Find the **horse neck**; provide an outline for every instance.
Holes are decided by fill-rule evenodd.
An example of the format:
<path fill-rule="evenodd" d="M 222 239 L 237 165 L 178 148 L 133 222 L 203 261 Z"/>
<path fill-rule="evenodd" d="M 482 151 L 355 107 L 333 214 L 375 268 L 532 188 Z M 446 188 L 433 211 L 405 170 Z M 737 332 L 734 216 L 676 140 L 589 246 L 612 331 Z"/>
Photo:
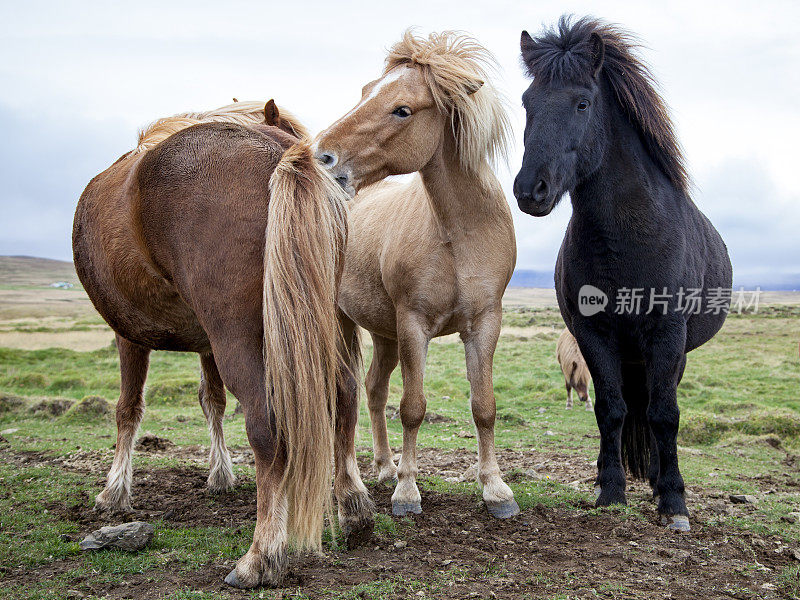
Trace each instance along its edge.
<path fill-rule="evenodd" d="M 596 229 L 608 226 L 619 234 L 621 226 L 638 234 L 651 235 L 659 228 L 659 218 L 669 206 L 685 200 L 685 193 L 678 191 L 649 155 L 639 133 L 614 101 L 606 116 L 607 139 L 600 167 L 571 191 L 574 217 Z"/>
<path fill-rule="evenodd" d="M 448 243 L 464 238 L 482 227 L 496 226 L 497 219 L 511 221 L 510 212 L 499 185 L 486 162 L 477 173 L 466 169 L 460 164 L 455 138 L 448 127 L 442 142 L 432 158 L 419 172 L 433 213 L 439 226 L 440 232 Z"/>

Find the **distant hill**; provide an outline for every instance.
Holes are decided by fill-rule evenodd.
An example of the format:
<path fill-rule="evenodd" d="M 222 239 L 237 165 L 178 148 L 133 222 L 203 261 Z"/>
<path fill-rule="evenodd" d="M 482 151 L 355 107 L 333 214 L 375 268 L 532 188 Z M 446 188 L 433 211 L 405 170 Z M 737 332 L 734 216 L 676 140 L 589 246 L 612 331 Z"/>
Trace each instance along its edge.
<path fill-rule="evenodd" d="M 554 288 L 554 276 L 552 271 L 542 271 L 518 269 L 514 271 L 508 287 L 542 288 Z"/>
<path fill-rule="evenodd" d="M 0 285 L 11 286 L 43 286 L 59 281 L 66 281 L 80 288 L 80 283 L 71 262 L 27 256 L 0 256 Z M 795 275 L 766 277 L 761 281 L 734 281 L 734 288 L 737 289 L 742 286 L 750 290 L 758 286 L 765 291 L 793 291 L 800 290 L 800 274 Z M 509 287 L 526 288 L 554 288 L 553 271 L 518 269 L 513 273 Z"/>
<path fill-rule="evenodd" d="M 61 281 L 70 283 L 79 288 L 80 284 L 72 262 L 26 256 L 0 256 L 0 285 L 9 286 L 42 286 Z"/>

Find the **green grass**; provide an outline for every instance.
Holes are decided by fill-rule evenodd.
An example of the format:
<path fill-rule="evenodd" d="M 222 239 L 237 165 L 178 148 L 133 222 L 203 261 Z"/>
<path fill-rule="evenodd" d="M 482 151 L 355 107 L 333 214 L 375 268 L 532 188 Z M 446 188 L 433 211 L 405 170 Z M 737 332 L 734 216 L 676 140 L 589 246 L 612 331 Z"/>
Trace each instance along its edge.
<path fill-rule="evenodd" d="M 800 544 L 800 527 L 783 522 L 780 517 L 800 509 L 800 494 L 764 495 L 757 477 L 742 478 L 740 474 L 788 477 L 796 484 L 799 479 L 796 466 L 782 464 L 800 450 L 800 378 L 796 345 L 800 335 L 800 307 L 762 308 L 758 315 L 731 316 L 719 336 L 691 354 L 678 397 L 682 413 L 679 440 L 682 471 L 689 487 L 704 486 L 726 493 L 763 494 L 752 514 L 719 516 L 718 521 L 754 534 L 777 535 L 795 545 Z M 157 520 L 157 536 L 152 546 L 138 555 L 110 552 L 81 556 L 74 541 L 64 542 L 60 536 L 76 534 L 75 525 L 44 512 L 51 501 L 81 503 L 94 482 L 66 469 L 0 464 L 0 565 L 20 565 L 33 568 L 62 560 L 76 560 L 75 572 L 63 573 L 45 583 L 32 582 L 24 592 L 0 589 L 0 598 L 61 598 L 75 577 L 90 574 L 99 581 L 119 582 L 129 575 L 162 568 L 194 570 L 213 562 L 234 560 L 247 549 L 253 524 L 243 524 L 237 533 L 224 528 L 175 528 Z M 63 457 L 79 450 L 106 452 L 110 459 L 115 433 L 113 414 L 99 415 L 82 410 L 84 398 L 98 396 L 113 404 L 119 392 L 119 363 L 114 347 L 79 353 L 63 349 L 29 351 L 0 348 L 0 430 L 17 429 L 5 436 L 14 452 L 37 451 Z M 554 309 L 519 309 L 505 313 L 505 326 L 523 329 L 502 337 L 496 355 L 493 377 L 498 409 L 497 447 L 575 454 L 588 459 L 596 456 L 598 443 L 594 415 L 580 408 L 564 411 L 565 392 L 553 351 L 562 322 Z M 142 429 L 168 438 L 178 446 L 208 444 L 205 422 L 196 400 L 200 369 L 195 354 L 153 353 L 146 395 L 148 406 Z M 448 422 L 422 425 L 419 447 L 476 449 L 461 343 L 431 343 L 424 384 L 429 410 L 449 418 Z M 588 495 L 557 481 L 509 478 L 522 509 L 537 505 L 582 511 Z M 460 574 L 448 570 L 438 579 L 421 582 L 386 577 L 331 594 L 330 598 L 380 598 L 393 595 L 436 597 L 436 590 Z M 422 489 L 472 494 L 478 503 L 481 497 L 473 483 L 452 483 L 436 477 L 420 478 Z M 378 514 L 376 532 L 385 539 L 402 539 L 407 523 Z M 233 448 L 248 446 L 241 415 L 224 421 L 227 443 Z M 78 403 L 59 417 L 31 407 L 48 398 L 66 398 Z M 800 572 L 794 566 L 781 572 L 780 583 L 789 594 L 800 595 Z M 135 455 L 134 467 L 178 464 L 179 459 L 167 455 Z M 362 453 L 370 448 L 369 417 L 362 403 L 358 445 Z M 400 419 L 389 419 L 390 442 L 395 449 L 402 444 Z M 392 376 L 389 405 L 398 406 L 401 388 L 399 368 Z M 620 518 L 644 518 L 636 501 L 627 508 L 615 510 Z M 187 589 L 168 597 L 178 599 L 204 599 L 213 595 Z M 602 595 L 625 596 L 625 589 L 597 590 Z M 257 591 L 251 597 L 278 598 L 270 591 Z M 74 327 L 81 331 L 96 324 L 76 320 Z M 237 472 L 253 473 L 250 467 L 236 465 Z M 366 347 L 364 363 L 369 364 L 372 348 Z M 24 324 L 33 331 L 36 323 Z"/>

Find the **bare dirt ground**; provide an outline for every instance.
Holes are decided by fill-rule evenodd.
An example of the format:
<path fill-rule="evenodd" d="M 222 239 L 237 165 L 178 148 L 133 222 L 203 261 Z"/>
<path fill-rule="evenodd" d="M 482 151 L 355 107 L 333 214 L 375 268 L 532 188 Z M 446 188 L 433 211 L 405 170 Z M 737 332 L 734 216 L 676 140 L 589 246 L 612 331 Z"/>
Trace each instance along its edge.
<path fill-rule="evenodd" d="M 549 478 L 587 491 L 584 501 L 550 508 L 538 504 L 506 522 L 491 519 L 475 494 L 445 494 L 422 488 L 424 513 L 412 521 L 395 518 L 398 534 L 378 533 L 367 546 L 351 551 L 327 550 L 324 556 L 306 554 L 293 558 L 284 594 L 300 592 L 314 598 L 330 598 L 330 591 L 346 591 L 354 585 L 389 579 L 398 582 L 388 598 L 414 598 L 413 581 L 437 582 L 437 598 L 547 598 L 551 597 L 668 598 L 784 598 L 774 575 L 796 561 L 792 549 L 784 547 L 779 538 L 761 537 L 728 526 L 708 524 L 719 512 L 748 512 L 748 508 L 728 503 L 724 495 L 711 490 L 694 489 L 689 498 L 694 529 L 688 534 L 671 533 L 657 524 L 654 507 L 645 519 L 615 512 L 593 512 L 589 499 L 594 467 L 583 455 L 502 451 L 498 459 L 509 480 Z M 255 495 L 251 486 L 213 497 L 205 489 L 205 466 L 205 448 L 168 446 L 167 454 L 185 459 L 187 466 L 139 469 L 134 474 L 134 513 L 124 519 L 161 519 L 170 526 L 248 528 L 255 520 Z M 182 571 L 177 563 L 126 578 L 123 585 L 94 584 L 89 576 L 80 576 L 69 586 L 81 593 L 111 598 L 154 599 L 189 586 L 194 590 L 227 591 L 235 598 L 250 596 L 225 587 L 221 580 L 234 564 L 209 564 L 196 571 Z M 94 488 L 80 499 L 54 503 L 48 509 L 61 518 L 76 524 L 81 536 L 110 521 L 91 509 L 93 494 L 101 489 L 111 452 L 79 452 L 67 459 L 0 450 L 0 459 L 27 465 L 50 464 L 85 475 Z M 455 479 L 465 478 L 477 458 L 473 452 L 426 449 L 420 451 L 420 477 L 434 473 Z M 392 488 L 367 481 L 379 512 L 390 515 Z M 78 558 L 56 562 L 36 571 L 37 579 L 59 576 L 81 564 Z M 27 581 L 31 574 L 21 569 L 4 572 L 6 586 Z M 648 490 L 637 484 L 628 494 L 632 502 L 647 502 Z M 232 452 L 236 463 L 250 462 L 249 450 L 237 449 Z M 778 480 L 768 482 L 778 493 L 797 490 Z M 371 473 L 367 460 L 361 460 L 362 473 Z"/>

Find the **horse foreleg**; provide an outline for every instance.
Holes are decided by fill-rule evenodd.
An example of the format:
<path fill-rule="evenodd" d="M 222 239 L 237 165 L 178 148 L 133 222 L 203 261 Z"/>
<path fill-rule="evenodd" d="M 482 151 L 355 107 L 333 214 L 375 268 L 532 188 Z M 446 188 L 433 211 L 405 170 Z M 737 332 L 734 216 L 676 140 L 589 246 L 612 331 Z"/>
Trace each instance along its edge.
<path fill-rule="evenodd" d="M 400 412 L 403 429 L 403 449 L 398 471 L 398 483 L 392 497 L 392 509 L 395 516 L 403 516 L 409 513 L 421 514 L 421 498 L 416 482 L 417 468 L 416 446 L 417 434 L 426 412 L 426 401 L 423 391 L 423 377 L 429 339 L 424 334 L 422 327 L 411 318 L 402 319 L 398 319 L 398 348 L 403 380 L 403 393 L 400 405 Z"/>
<path fill-rule="evenodd" d="M 239 559 L 236 566 L 225 579 L 226 584 L 239 588 L 251 588 L 260 586 L 277 587 L 283 582 L 288 562 L 287 548 L 288 544 L 288 511 L 287 500 L 280 487 L 285 464 L 282 453 L 278 452 L 276 441 L 267 421 L 267 408 L 260 402 L 255 406 L 245 406 L 245 418 L 248 437 L 255 456 L 257 495 L 257 519 L 252 543 L 247 553 Z"/>
<path fill-rule="evenodd" d="M 222 424 L 226 405 L 226 396 L 224 386 L 219 374 L 213 355 L 209 354 L 200 356 L 201 364 L 201 383 L 199 391 L 199 400 L 207 421 L 210 435 L 211 445 L 209 460 L 210 468 L 207 483 L 209 490 L 216 492 L 224 492 L 232 489 L 235 483 L 235 477 L 233 471 L 231 458 L 225 443 Z"/>
<path fill-rule="evenodd" d="M 574 323 L 576 327 L 576 336 L 580 341 L 580 347 L 594 379 L 595 395 L 595 414 L 600 434 L 600 451 L 598 459 L 598 475 L 595 485 L 598 492 L 596 506 L 607 506 L 613 504 L 626 504 L 625 488 L 626 478 L 622 463 L 621 446 L 621 436 L 627 410 L 622 394 L 622 371 L 615 340 L 606 338 L 598 334 L 581 319 Z"/>
<path fill-rule="evenodd" d="M 496 401 L 494 396 L 492 379 L 493 357 L 499 335 L 501 323 L 501 309 L 486 313 L 474 323 L 471 331 L 462 335 L 464 339 L 466 360 L 467 376 L 470 382 L 471 392 L 470 398 L 473 417 L 476 426 L 478 441 L 478 480 L 483 489 L 483 498 L 490 513 L 497 518 L 508 518 L 519 513 L 519 508 L 508 485 L 503 481 L 496 457 L 494 443 L 494 430 L 496 414 Z"/>
<path fill-rule="evenodd" d="M 371 425 L 373 444 L 374 465 L 378 471 L 378 481 L 383 482 L 397 479 L 397 469 L 394 463 L 392 451 L 388 439 L 385 410 L 388 399 L 390 377 L 398 362 L 398 350 L 396 341 L 372 333 L 373 345 L 373 357 L 366 378 L 366 388 Z"/>
<path fill-rule="evenodd" d="M 95 499 L 97 509 L 127 511 L 131 509 L 131 496 L 132 468 L 131 459 L 135 437 L 144 413 L 145 404 L 143 392 L 148 370 L 150 349 L 131 342 L 117 334 L 116 343 L 120 359 L 121 391 L 116 408 L 117 440 L 113 462 L 108 475 L 106 487 Z"/>

